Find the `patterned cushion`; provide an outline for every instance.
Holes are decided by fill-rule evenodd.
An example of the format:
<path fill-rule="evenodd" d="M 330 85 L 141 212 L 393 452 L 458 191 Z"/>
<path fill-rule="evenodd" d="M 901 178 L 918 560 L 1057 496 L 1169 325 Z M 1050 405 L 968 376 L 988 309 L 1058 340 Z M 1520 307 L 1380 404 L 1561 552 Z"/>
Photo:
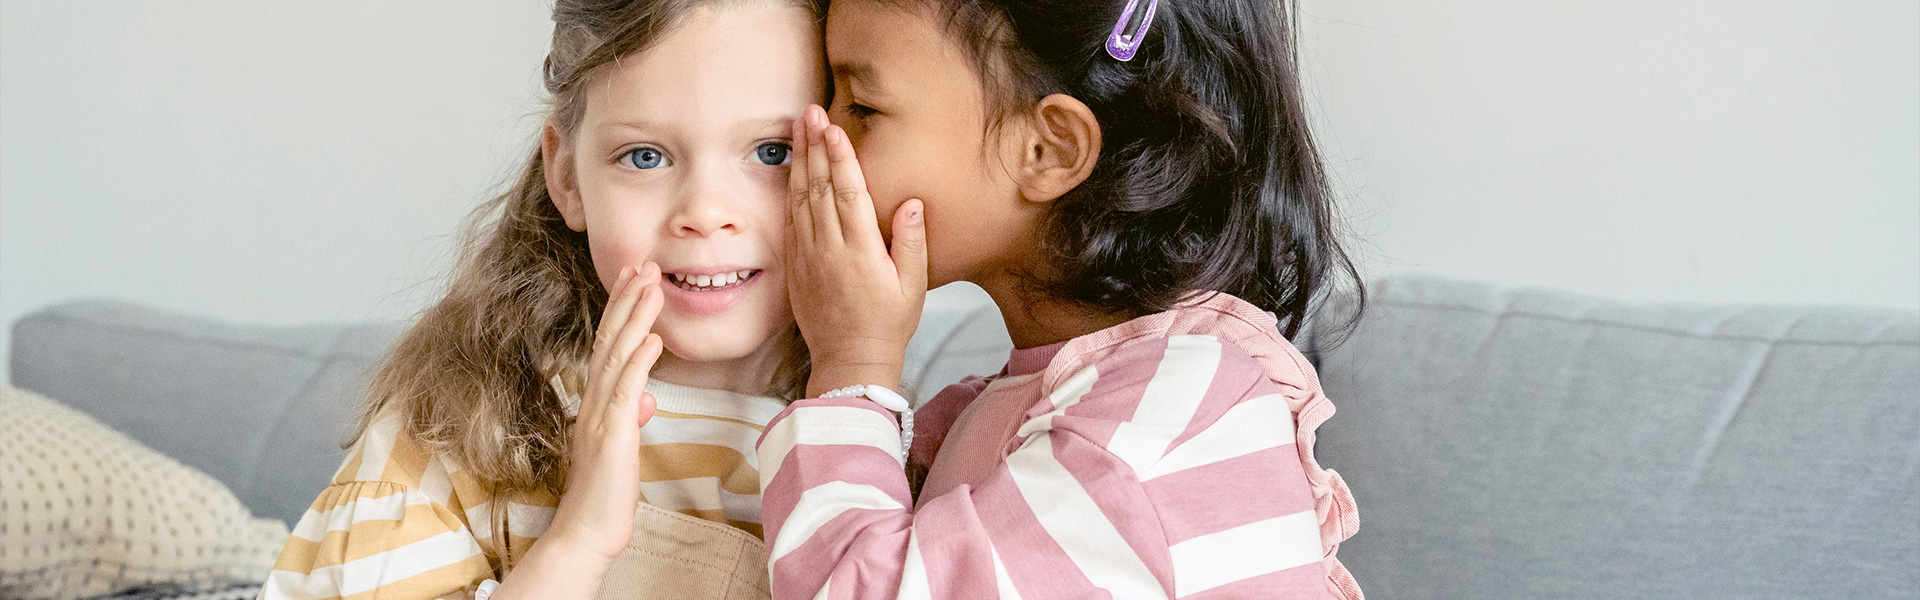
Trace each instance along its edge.
<path fill-rule="evenodd" d="M 355 408 L 366 385 L 370 365 L 398 337 L 399 323 L 370 323 L 277 327 L 240 325 L 111 300 L 82 300 L 51 306 L 24 316 L 14 324 L 11 360 L 12 385 L 55 398 L 166 455 L 218 479 L 256 515 L 296 523 L 340 463 Z"/>
<path fill-rule="evenodd" d="M 85 600 L 252 600 L 259 597 L 263 586 L 255 582 L 227 582 L 209 585 L 192 585 L 172 584 L 136 587 L 107 595 L 91 597 Z"/>
<path fill-rule="evenodd" d="M 0 598 L 31 599 L 84 597 L 115 592 L 138 586 L 168 585 L 177 590 L 207 590 L 228 582 L 263 581 L 289 531 L 279 521 L 253 518 L 230 491 L 213 478 L 157 453 L 77 411 L 33 393 L 0 386 Z"/>

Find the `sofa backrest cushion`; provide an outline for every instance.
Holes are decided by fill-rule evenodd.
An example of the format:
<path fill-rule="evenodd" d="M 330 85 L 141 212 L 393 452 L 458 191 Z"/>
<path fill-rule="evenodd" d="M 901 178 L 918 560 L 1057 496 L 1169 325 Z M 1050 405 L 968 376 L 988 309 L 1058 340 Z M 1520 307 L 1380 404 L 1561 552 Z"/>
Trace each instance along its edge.
<path fill-rule="evenodd" d="M 1372 286 L 1366 314 L 1344 344 L 1330 345 L 1326 335 L 1304 337 L 1338 413 L 1320 429 L 1319 459 L 1347 479 L 1359 506 L 1360 530 L 1339 552 L 1371 598 L 1920 598 L 1920 314 L 1892 309 L 1828 307 L 1633 305 L 1561 293 L 1407 275 Z M 1335 301 L 1326 315 L 1339 315 L 1344 302 Z"/>
<path fill-rule="evenodd" d="M 89 300 L 60 304 L 28 314 L 14 323 L 10 373 L 13 384 L 61 401 L 222 482 L 257 515 L 295 524 L 339 465 L 353 412 L 367 381 L 369 368 L 397 337 L 399 325 L 379 324 L 291 327 L 240 326 L 113 301 Z"/>
<path fill-rule="evenodd" d="M 256 515 L 296 523 L 339 466 L 357 408 L 376 363 L 400 335 L 405 324 L 373 322 L 295 327 L 240 325 L 109 300 L 83 300 L 54 305 L 26 315 L 14 323 L 11 356 L 11 383 L 63 402 L 226 484 Z M 921 402 L 965 375 L 997 372 L 1012 345 L 993 305 L 977 287 L 954 286 L 930 294 L 927 310 L 907 352 L 904 392 Z"/>

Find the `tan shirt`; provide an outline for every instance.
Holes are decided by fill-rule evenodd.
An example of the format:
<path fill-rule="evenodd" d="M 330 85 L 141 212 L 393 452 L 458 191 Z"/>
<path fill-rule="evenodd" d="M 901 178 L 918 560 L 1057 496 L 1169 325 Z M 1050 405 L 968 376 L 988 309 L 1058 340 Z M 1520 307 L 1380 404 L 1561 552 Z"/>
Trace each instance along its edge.
<path fill-rule="evenodd" d="M 349 453 L 339 471 L 296 526 L 262 592 L 265 599 L 313 599 L 434 598 L 474 586 L 487 579 L 504 579 L 506 568 L 519 560 L 550 523 L 558 497 L 533 491 L 491 494 L 481 482 L 442 457 L 428 456 L 416 442 L 398 435 L 398 422 L 390 418 L 375 422 Z M 647 523 L 677 530 L 692 522 L 712 523 L 716 530 L 734 530 L 757 544 L 761 533 L 758 465 L 754 445 L 765 423 L 785 407 L 779 400 L 654 381 L 647 388 L 658 400 L 659 412 L 641 432 L 642 516 L 666 513 L 686 517 L 679 526 L 651 517 Z M 577 407 L 579 385 L 555 379 L 554 386 Z M 640 549 L 671 547 L 636 538 Z M 495 519 L 495 503 L 504 503 L 503 518 Z M 764 566 L 746 577 L 764 579 Z"/>

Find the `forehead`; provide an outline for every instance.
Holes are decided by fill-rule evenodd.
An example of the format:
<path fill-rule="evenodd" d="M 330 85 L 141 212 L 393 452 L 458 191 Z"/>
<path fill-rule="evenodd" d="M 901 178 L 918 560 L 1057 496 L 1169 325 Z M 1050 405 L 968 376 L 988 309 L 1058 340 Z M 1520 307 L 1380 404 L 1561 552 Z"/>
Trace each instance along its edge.
<path fill-rule="evenodd" d="M 694 10 L 647 50 L 618 59 L 584 89 L 588 99 L 585 119 L 590 127 L 594 122 L 650 115 L 675 122 L 708 125 L 739 118 L 791 117 L 822 95 L 822 55 L 815 21 L 806 10 L 783 2 L 728 3 Z"/>
<path fill-rule="evenodd" d="M 872 0 L 841 0 L 830 4 L 826 28 L 827 55 L 835 75 L 860 80 L 892 91 L 945 89 L 961 84 L 977 88 L 978 79 L 963 50 L 940 25 L 932 2 L 884 2 Z"/>

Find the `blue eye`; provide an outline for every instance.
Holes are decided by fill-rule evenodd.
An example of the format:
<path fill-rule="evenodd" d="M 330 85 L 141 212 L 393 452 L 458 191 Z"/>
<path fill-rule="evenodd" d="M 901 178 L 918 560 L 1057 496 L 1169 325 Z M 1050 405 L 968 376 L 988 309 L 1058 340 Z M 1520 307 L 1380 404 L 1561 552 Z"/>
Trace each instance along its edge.
<path fill-rule="evenodd" d="M 756 158 L 763 164 L 771 166 L 778 166 L 788 164 L 790 157 L 790 147 L 787 143 L 771 142 L 759 146 L 756 150 Z"/>
<path fill-rule="evenodd" d="M 658 149 L 642 147 L 628 153 L 626 159 L 635 168 L 644 170 L 656 168 L 665 164 L 665 157 Z"/>

